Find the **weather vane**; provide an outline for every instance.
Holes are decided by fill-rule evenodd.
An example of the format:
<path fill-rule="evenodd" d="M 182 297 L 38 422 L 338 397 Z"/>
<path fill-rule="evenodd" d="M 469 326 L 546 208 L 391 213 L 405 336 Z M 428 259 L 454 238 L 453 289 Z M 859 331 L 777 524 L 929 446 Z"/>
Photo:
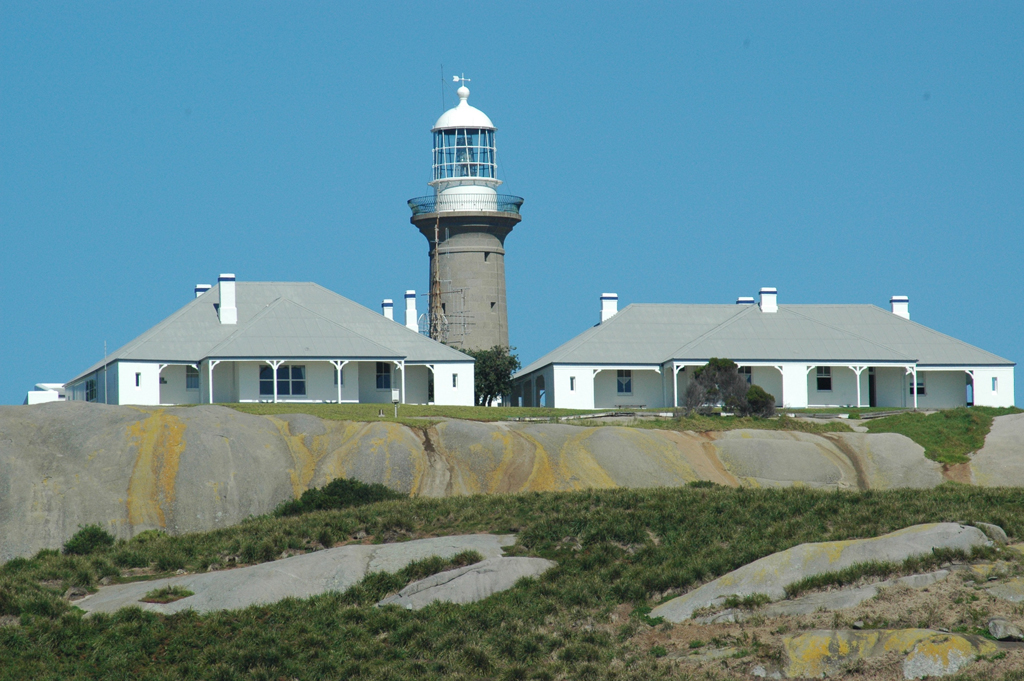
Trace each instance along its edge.
<path fill-rule="evenodd" d="M 470 82 L 470 79 L 464 77 L 464 73 L 461 77 L 459 76 L 453 76 L 453 82 L 460 82 L 460 80 L 462 85 L 463 85 L 468 82 Z"/>

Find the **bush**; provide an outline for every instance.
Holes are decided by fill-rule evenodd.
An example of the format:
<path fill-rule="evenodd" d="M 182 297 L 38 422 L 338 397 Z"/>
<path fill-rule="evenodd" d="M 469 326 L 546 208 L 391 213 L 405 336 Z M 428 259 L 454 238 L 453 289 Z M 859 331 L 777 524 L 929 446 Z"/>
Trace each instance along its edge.
<path fill-rule="evenodd" d="M 103 530 L 99 525 L 94 524 L 81 527 L 78 532 L 69 539 L 63 546 L 63 553 L 67 555 L 87 555 L 113 546 L 115 539 L 112 535 Z"/>
<path fill-rule="evenodd" d="M 379 483 L 367 484 L 352 479 L 338 478 L 321 488 L 306 490 L 299 499 L 282 503 L 274 511 L 274 516 L 279 517 L 297 515 L 311 511 L 350 508 L 388 500 L 407 499 L 407 495 L 396 492 Z"/>
<path fill-rule="evenodd" d="M 775 415 L 775 398 L 758 385 L 752 385 L 746 393 L 747 411 L 748 415 L 767 418 Z"/>
<path fill-rule="evenodd" d="M 706 415 L 711 413 L 715 407 L 720 406 L 727 412 L 745 413 L 747 409 L 746 398 L 748 387 L 745 379 L 739 375 L 737 365 L 731 360 L 724 358 L 711 358 L 707 364 L 694 370 L 692 379 L 685 393 L 685 406 L 687 414 L 697 413 Z"/>

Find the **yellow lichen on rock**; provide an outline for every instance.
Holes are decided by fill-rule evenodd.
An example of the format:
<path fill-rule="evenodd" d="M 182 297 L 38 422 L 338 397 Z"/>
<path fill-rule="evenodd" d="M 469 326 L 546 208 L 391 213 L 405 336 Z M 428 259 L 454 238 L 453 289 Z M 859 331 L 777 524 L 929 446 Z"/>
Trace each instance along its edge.
<path fill-rule="evenodd" d="M 534 466 L 524 486 L 524 491 L 550 491 L 562 488 L 556 486 L 556 475 L 547 452 L 541 443 L 535 438 L 523 433 L 518 433 L 534 446 Z"/>
<path fill-rule="evenodd" d="M 903 670 L 905 679 L 916 679 L 955 673 L 979 656 L 993 654 L 998 648 L 994 643 L 978 637 L 944 633 L 926 629 L 907 629 L 903 630 L 864 630 L 814 631 L 783 639 L 783 650 L 785 658 L 784 671 L 788 678 L 819 678 L 836 674 L 859 661 L 880 657 L 893 652 L 904 655 Z"/>
<path fill-rule="evenodd" d="M 517 435 L 506 429 L 496 427 L 491 437 L 492 443 L 500 448 L 501 454 L 497 465 L 487 477 L 487 493 L 497 493 L 511 490 L 503 489 L 508 487 L 510 471 L 518 464 L 515 446 Z"/>
<path fill-rule="evenodd" d="M 569 484 L 571 489 L 598 488 L 614 488 L 619 486 L 600 465 L 586 445 L 587 441 L 594 433 L 596 429 L 589 428 L 568 438 L 559 455 L 559 467 L 562 478 Z"/>
<path fill-rule="evenodd" d="M 185 425 L 175 416 L 169 415 L 162 409 L 146 412 L 150 416 L 127 426 L 129 447 L 135 449 L 135 461 L 128 487 L 127 506 L 129 523 L 136 528 L 166 527 L 167 516 L 172 511 L 175 494 L 175 484 L 180 458 L 185 449 L 186 443 L 184 439 Z"/>

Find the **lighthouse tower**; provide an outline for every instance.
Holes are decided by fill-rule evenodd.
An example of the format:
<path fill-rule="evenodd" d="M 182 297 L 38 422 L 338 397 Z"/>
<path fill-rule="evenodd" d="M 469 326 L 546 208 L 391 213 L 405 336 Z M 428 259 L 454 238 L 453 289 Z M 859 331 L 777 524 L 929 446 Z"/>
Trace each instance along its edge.
<path fill-rule="evenodd" d="M 461 349 L 489 349 L 497 345 L 507 347 L 509 343 L 505 287 L 504 240 L 519 221 L 522 198 L 497 193 L 501 182 L 496 178 L 495 128 L 488 116 L 468 103 L 470 92 L 465 83 L 468 79 L 456 77 L 463 84 L 458 88 L 459 103 L 441 116 L 433 127 L 432 195 L 412 199 L 407 202 L 412 210 L 411 222 L 428 240 L 430 261 L 430 298 L 425 323 L 431 338 Z"/>

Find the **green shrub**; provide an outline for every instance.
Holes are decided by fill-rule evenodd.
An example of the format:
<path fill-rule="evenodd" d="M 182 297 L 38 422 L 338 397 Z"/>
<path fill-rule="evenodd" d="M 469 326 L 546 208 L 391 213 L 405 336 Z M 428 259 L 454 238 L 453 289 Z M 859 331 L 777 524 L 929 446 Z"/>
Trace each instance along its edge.
<path fill-rule="evenodd" d="M 757 385 L 751 385 L 746 394 L 747 408 L 747 413 L 752 416 L 767 418 L 775 415 L 775 398 L 761 387 Z"/>
<path fill-rule="evenodd" d="M 87 555 L 113 546 L 115 538 L 96 524 L 80 527 L 78 532 L 69 539 L 63 546 L 63 552 L 67 555 Z"/>
<path fill-rule="evenodd" d="M 274 511 L 274 516 L 279 517 L 298 515 L 312 511 L 349 508 L 389 500 L 405 499 L 409 496 L 394 491 L 387 487 L 378 483 L 366 484 L 354 479 L 337 478 L 322 488 L 306 490 L 299 499 L 282 503 Z"/>

